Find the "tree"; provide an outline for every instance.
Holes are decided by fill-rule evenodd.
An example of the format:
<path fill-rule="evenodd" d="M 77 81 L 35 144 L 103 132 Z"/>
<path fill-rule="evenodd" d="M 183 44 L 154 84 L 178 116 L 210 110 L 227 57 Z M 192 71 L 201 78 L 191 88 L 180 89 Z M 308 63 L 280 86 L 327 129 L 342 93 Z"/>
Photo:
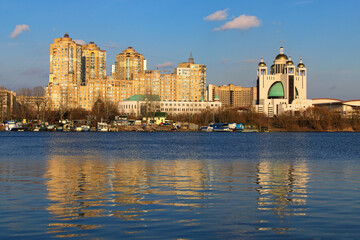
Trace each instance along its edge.
<path fill-rule="evenodd" d="M 75 109 L 71 109 L 69 113 L 69 118 L 73 120 L 82 120 L 86 119 L 87 115 L 88 115 L 88 111 L 87 111 L 82 108 L 73 108 Z"/>
<path fill-rule="evenodd" d="M 39 97 L 43 97 L 45 92 L 43 87 L 41 86 L 37 86 L 33 88 L 32 91 L 32 96 Z"/>

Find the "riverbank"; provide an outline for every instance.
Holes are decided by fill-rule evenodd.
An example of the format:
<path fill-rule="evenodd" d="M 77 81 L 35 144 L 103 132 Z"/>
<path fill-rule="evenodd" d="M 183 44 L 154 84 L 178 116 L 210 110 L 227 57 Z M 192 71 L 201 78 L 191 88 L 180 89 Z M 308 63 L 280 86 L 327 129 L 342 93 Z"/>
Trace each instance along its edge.
<path fill-rule="evenodd" d="M 120 126 L 116 129 L 112 128 L 109 132 L 201 132 L 201 130 L 195 130 L 183 128 L 175 129 L 169 126 L 149 126 L 145 127 L 137 126 Z M 268 132 L 322 132 L 360 132 L 359 130 L 349 129 L 351 128 L 339 129 L 328 130 L 308 129 L 301 129 L 303 130 L 297 129 L 298 130 L 292 129 L 292 130 L 280 128 L 269 128 Z M 5 130 L 4 126 L 0 126 L 0 132 Z M 74 130 L 75 131 L 63 131 L 66 132 L 78 132 Z M 92 130 L 89 132 L 97 132 L 96 130 Z M 51 130 L 53 131 L 49 131 L 49 132 L 53 132 L 57 130 Z M 259 131 L 255 131 L 253 132 L 257 132 Z"/>

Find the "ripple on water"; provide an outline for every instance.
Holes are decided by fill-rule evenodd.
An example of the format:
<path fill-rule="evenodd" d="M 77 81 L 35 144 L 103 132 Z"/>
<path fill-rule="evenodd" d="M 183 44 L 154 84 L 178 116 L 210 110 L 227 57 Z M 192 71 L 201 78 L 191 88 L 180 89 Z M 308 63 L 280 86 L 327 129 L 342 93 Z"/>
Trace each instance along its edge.
<path fill-rule="evenodd" d="M 192 239 L 196 238 L 215 239 L 263 238 L 278 239 L 307 239 L 319 236 L 326 238 L 356 238 L 360 233 L 359 219 L 360 205 L 359 186 L 360 180 L 359 149 L 356 144 L 360 139 L 359 134 L 285 133 L 256 134 L 148 133 L 89 134 L 25 133 L 12 135 L 0 133 L 0 149 L 4 153 L 0 157 L 0 196 L 1 204 L 0 233 L 11 238 L 42 239 L 51 237 L 74 238 L 113 238 Z M 16 149 L 12 145 L 5 149 L 3 144 L 9 140 L 18 141 Z"/>

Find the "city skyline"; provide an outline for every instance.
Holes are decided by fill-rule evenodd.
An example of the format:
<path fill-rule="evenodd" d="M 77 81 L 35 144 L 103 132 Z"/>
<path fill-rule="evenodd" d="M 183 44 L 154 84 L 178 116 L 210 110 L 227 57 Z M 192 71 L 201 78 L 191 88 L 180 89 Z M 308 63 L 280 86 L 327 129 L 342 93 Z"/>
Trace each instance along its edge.
<path fill-rule="evenodd" d="M 285 54 L 292 56 L 292 60 L 297 64 L 301 55 L 308 69 L 308 98 L 326 97 L 346 100 L 359 98 L 357 90 L 360 86 L 357 71 L 357 57 L 360 53 L 357 43 L 360 31 L 351 26 L 360 21 L 356 9 L 360 4 L 356 1 L 339 2 L 335 1 L 327 1 L 326 7 L 319 1 L 260 1 L 255 3 L 235 1 L 220 2 L 208 0 L 206 6 L 200 2 L 180 1 L 159 1 L 152 3 L 145 1 L 109 1 L 102 3 L 95 1 L 79 1 L 72 3 L 70 8 L 67 0 L 62 5 L 43 1 L 35 3 L 24 1 L 4 2 L 0 8 L 0 20 L 4 23 L 0 33 L 0 49 L 3 53 L 0 58 L 0 84 L 13 90 L 23 87 L 46 86 L 49 79 L 49 46 L 54 38 L 62 37 L 67 32 L 80 43 L 88 43 L 93 40 L 101 49 L 107 50 L 107 75 L 111 72 L 110 66 L 116 62 L 115 56 L 130 46 L 143 55 L 148 61 L 149 69 L 173 70 L 178 63 L 185 62 L 192 51 L 196 63 L 207 65 L 207 83 L 216 85 L 233 84 L 248 87 L 256 87 L 256 68 L 262 55 L 268 67 L 272 64 L 280 46 L 280 40 L 284 41 Z"/>

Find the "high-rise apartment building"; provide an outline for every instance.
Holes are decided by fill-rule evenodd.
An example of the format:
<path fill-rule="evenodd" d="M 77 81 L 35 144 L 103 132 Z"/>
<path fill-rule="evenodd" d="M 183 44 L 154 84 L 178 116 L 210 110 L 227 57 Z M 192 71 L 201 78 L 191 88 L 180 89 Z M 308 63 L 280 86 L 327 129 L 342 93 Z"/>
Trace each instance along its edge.
<path fill-rule="evenodd" d="M 256 93 L 256 87 L 246 87 L 236 86 L 232 84 L 227 85 L 217 86 L 210 84 L 208 87 L 208 101 L 210 101 L 219 100 L 222 104 L 222 106 L 229 107 L 247 107 L 251 106 L 256 99 L 257 94 Z"/>
<path fill-rule="evenodd" d="M 81 84 L 81 68 L 82 46 L 76 43 L 71 39 L 67 33 L 62 38 L 58 38 L 54 39 L 54 43 L 50 45 L 50 68 L 49 83 L 54 84 L 64 83 Z"/>
<path fill-rule="evenodd" d="M 112 70 L 111 76 L 106 76 L 106 51 L 100 49 L 94 42 L 84 45 L 80 45 L 71 39 L 67 33 L 63 38 L 56 38 L 50 48 L 50 66 L 49 83 L 46 89 L 47 106 L 53 109 L 69 109 L 79 107 L 87 110 L 91 110 L 95 102 L 99 100 L 115 103 L 122 101 L 134 95 L 158 95 L 163 101 L 176 101 L 197 102 L 204 101 L 206 89 L 206 65 L 195 64 L 191 54 L 188 62 L 180 63 L 173 73 L 169 71 L 151 70 L 147 70 L 147 62 L 143 55 L 137 52 L 131 47 L 127 48 L 121 53 L 116 56 L 116 62 Z"/>
<path fill-rule="evenodd" d="M 176 75 L 168 71 L 153 70 L 149 70 L 141 74 L 134 74 L 133 87 L 134 95 L 159 95 L 161 99 L 172 100 L 176 100 Z"/>
<path fill-rule="evenodd" d="M 79 97 L 80 86 L 85 86 L 88 79 L 101 79 L 106 78 L 106 51 L 102 50 L 92 42 L 86 45 L 77 44 L 67 33 L 63 37 L 54 39 L 54 43 L 50 45 L 50 66 L 49 83 L 46 89 L 46 95 L 49 101 L 48 106 L 52 109 L 79 107 L 79 101 L 83 101 Z"/>
<path fill-rule="evenodd" d="M 147 68 L 147 62 L 143 55 L 139 53 L 138 53 L 131 47 L 126 48 L 128 49 L 122 50 L 124 51 L 116 56 L 115 71 L 115 77 L 118 79 L 132 80 L 134 74 L 144 73 L 144 72 Z"/>
<path fill-rule="evenodd" d="M 6 118 L 10 118 L 15 106 L 16 100 L 16 93 L 10 90 L 8 90 L 2 87 L 0 87 L 0 119 L 2 123 Z"/>
<path fill-rule="evenodd" d="M 102 79 L 106 78 L 106 52 L 105 50 L 101 50 L 94 42 L 89 42 L 89 44 L 83 45 L 82 48 L 82 83 L 84 84 L 87 79 Z"/>
<path fill-rule="evenodd" d="M 50 67 L 49 82 L 47 90 L 48 95 L 51 100 L 50 104 L 52 108 L 69 107 L 74 107 L 78 100 L 76 91 L 73 91 L 76 87 L 80 85 L 82 80 L 81 75 L 82 77 L 82 62 L 81 64 L 82 56 L 82 46 L 76 43 L 71 39 L 67 33 L 62 38 L 58 38 L 54 39 L 54 43 L 50 45 Z"/>
<path fill-rule="evenodd" d="M 177 78 L 177 87 L 176 85 L 177 92 L 177 96 L 176 101 L 193 101 L 195 102 L 200 101 L 204 101 L 205 97 L 206 89 L 206 65 L 196 64 L 195 63 L 191 53 L 187 63 L 180 63 L 174 72 Z"/>

